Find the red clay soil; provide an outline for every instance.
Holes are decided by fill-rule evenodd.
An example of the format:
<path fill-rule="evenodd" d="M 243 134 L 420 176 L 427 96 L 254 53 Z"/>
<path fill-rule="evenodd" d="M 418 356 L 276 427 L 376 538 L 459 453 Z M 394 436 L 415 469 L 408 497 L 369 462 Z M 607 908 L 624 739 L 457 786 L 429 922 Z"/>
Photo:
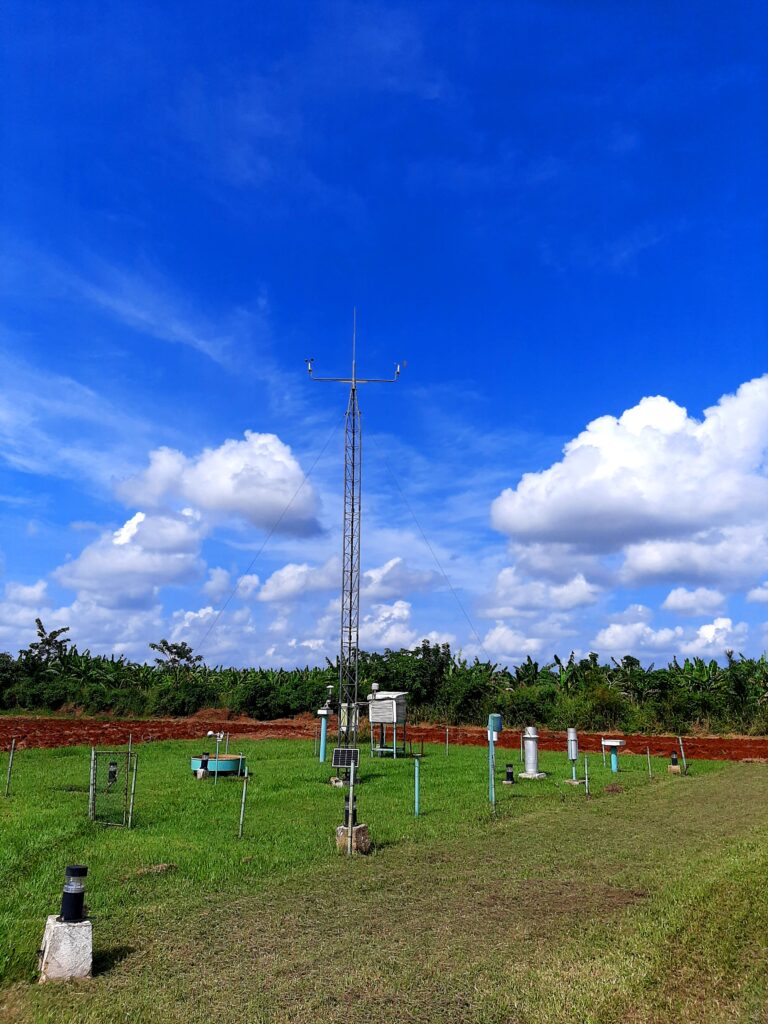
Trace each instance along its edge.
<path fill-rule="evenodd" d="M 45 717 L 0 716 L 0 749 L 9 749 L 12 738 L 17 740 L 17 749 L 28 747 L 55 747 L 75 745 L 110 747 L 126 744 L 130 735 L 135 743 L 169 739 L 204 739 L 209 730 L 230 732 L 231 737 L 254 739 L 314 738 L 318 727 L 318 719 L 310 714 L 264 722 L 241 716 L 230 716 L 216 709 L 199 712 L 192 717 L 131 720 L 109 720 L 80 717 L 57 718 Z M 768 759 L 768 737 L 708 736 L 687 736 L 683 740 L 687 757 L 693 759 L 733 760 Z M 579 744 L 582 751 L 600 751 L 601 735 L 621 736 L 626 742 L 626 752 L 644 754 L 648 748 L 653 756 L 668 756 L 678 746 L 675 736 L 656 736 L 579 733 Z M 449 743 L 482 746 L 487 742 L 485 728 L 475 726 L 449 727 Z M 435 725 L 408 726 L 408 738 L 419 741 L 444 743 L 446 726 Z M 540 730 L 539 745 L 541 750 L 566 750 L 566 733 Z M 517 729 L 501 732 L 497 746 L 519 749 L 520 733 Z"/>

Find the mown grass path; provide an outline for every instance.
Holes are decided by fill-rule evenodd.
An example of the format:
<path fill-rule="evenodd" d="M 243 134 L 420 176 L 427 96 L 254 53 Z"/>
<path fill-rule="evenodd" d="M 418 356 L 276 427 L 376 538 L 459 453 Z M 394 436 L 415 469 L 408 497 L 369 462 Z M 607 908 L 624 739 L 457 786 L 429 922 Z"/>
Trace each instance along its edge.
<path fill-rule="evenodd" d="M 83 821 L 82 793 L 70 793 L 70 814 L 62 816 L 61 801 L 23 813 L 21 788 L 12 814 L 5 808 L 0 823 L 16 832 L 18 854 L 1 853 L 4 876 L 18 882 L 2 924 L 17 946 L 6 967 L 8 977 L 30 976 L 24 944 L 37 943 L 63 861 L 83 858 L 92 867 L 91 900 L 100 973 L 89 983 L 59 987 L 16 984 L 0 996 L 0 1014 L 17 1021 L 307 1022 L 312 1021 L 554 1022 L 765 1022 L 768 968 L 768 768 L 760 765 L 694 765 L 692 777 L 673 779 L 660 773 L 650 785 L 638 759 L 627 759 L 619 795 L 600 795 L 611 778 L 593 762 L 594 801 L 563 784 L 564 758 L 542 762 L 553 774 L 548 782 L 500 789 L 499 815 L 492 821 L 486 806 L 482 752 L 465 749 L 446 758 L 431 748 L 422 768 L 424 818 L 411 818 L 412 762 L 373 765 L 360 792 L 361 809 L 378 843 L 374 856 L 347 861 L 332 852 L 329 835 L 339 816 L 340 793 L 320 784 L 329 771 L 313 763 L 305 744 L 254 744 L 249 751 L 255 781 L 246 841 L 235 841 L 237 784 L 197 784 L 175 769 L 193 745 L 173 743 L 147 749 L 137 831 L 103 831 Z M 177 869 L 164 874 L 140 873 L 143 866 L 172 861 Z M 47 868 L 53 847 L 56 872 Z M 38 828 L 21 830 L 33 818 Z"/>

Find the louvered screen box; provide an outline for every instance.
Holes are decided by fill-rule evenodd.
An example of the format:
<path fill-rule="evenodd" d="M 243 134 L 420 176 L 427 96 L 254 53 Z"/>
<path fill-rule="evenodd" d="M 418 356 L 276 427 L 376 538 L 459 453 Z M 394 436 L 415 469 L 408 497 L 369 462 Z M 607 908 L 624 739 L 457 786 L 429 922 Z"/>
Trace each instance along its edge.
<path fill-rule="evenodd" d="M 379 691 L 373 699 L 369 700 L 369 720 L 371 724 L 404 724 L 406 720 L 406 704 L 407 692 Z"/>

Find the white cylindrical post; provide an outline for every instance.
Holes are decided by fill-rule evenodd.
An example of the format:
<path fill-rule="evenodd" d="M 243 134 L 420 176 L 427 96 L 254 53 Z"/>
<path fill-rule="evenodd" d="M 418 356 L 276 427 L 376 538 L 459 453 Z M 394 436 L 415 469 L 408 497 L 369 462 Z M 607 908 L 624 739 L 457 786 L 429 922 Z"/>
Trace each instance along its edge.
<path fill-rule="evenodd" d="M 351 858 L 353 850 L 353 832 L 354 810 L 354 785 L 355 767 L 353 761 L 350 767 L 349 800 L 348 826 L 347 847 L 347 853 Z"/>
<path fill-rule="evenodd" d="M 89 804 L 88 813 L 90 821 L 95 819 L 95 795 L 96 773 L 96 755 L 95 748 L 92 746 L 91 755 L 89 787 Z"/>
<path fill-rule="evenodd" d="M 678 735 L 678 740 L 680 748 L 683 765 L 683 774 L 687 776 L 687 763 L 683 744 L 682 737 Z"/>
<path fill-rule="evenodd" d="M 244 817 L 245 811 L 248 780 L 248 769 L 246 768 L 244 777 L 243 778 L 243 787 L 240 813 L 238 838 L 243 838 Z"/>
<path fill-rule="evenodd" d="M 538 761 L 538 734 L 535 727 L 526 727 L 524 734 L 524 754 L 525 770 L 524 775 L 534 777 L 539 774 Z"/>

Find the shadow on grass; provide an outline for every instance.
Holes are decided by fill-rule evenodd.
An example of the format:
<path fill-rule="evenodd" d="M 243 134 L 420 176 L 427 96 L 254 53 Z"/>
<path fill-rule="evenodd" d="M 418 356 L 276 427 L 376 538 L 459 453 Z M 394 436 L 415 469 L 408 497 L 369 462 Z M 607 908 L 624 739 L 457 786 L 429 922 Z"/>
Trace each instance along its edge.
<path fill-rule="evenodd" d="M 96 977 L 106 974 L 135 951 L 135 948 L 127 945 L 120 945 L 96 952 L 93 957 L 92 974 Z"/>

